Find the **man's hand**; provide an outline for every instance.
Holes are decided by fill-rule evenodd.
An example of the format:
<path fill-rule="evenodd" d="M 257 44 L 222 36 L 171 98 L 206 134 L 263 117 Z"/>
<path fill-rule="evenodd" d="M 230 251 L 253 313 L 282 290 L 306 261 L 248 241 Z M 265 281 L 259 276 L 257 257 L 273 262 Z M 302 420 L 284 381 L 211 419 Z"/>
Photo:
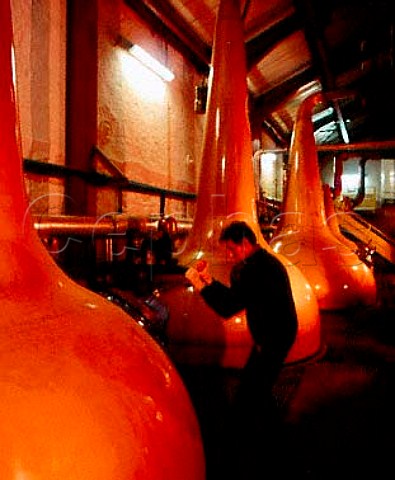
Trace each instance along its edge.
<path fill-rule="evenodd" d="M 205 285 L 206 287 L 206 283 L 202 280 L 200 275 L 198 271 L 193 267 L 191 267 L 186 271 L 185 276 L 190 282 L 196 290 L 200 292 Z"/>
<path fill-rule="evenodd" d="M 210 285 L 211 284 L 213 280 L 212 276 L 209 272 L 208 263 L 206 260 L 201 260 L 196 263 L 196 269 L 199 273 L 201 279 L 206 285 Z"/>
<path fill-rule="evenodd" d="M 208 269 L 208 262 L 205 260 L 199 260 L 194 266 L 189 268 L 185 274 L 186 278 L 189 280 L 196 290 L 200 292 L 205 285 L 209 285 L 214 281 Z"/>

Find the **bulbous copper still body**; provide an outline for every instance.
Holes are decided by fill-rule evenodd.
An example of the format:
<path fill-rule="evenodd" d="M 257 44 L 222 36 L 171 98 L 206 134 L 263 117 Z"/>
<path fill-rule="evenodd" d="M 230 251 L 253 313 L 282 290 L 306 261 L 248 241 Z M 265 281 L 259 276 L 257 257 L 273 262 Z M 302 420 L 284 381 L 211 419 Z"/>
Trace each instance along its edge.
<path fill-rule="evenodd" d="M 183 249 L 177 255 L 180 264 L 186 267 L 196 260 L 204 258 L 210 263 L 214 277 L 227 284 L 232 265 L 226 257 L 226 253 L 219 243 L 219 234 L 225 224 L 233 220 L 244 220 L 253 228 L 262 247 L 273 253 L 261 233 L 257 218 L 251 137 L 247 104 L 247 77 L 243 30 L 239 2 L 235 0 L 223 0 L 219 5 L 214 39 L 211 70 L 208 85 L 208 100 L 197 202 L 193 224 Z M 185 357 L 180 353 L 183 360 L 237 367 L 243 366 L 249 354 L 252 344 L 244 312 L 225 321 L 205 305 L 201 297 L 182 281 L 163 292 L 162 300 L 169 305 L 170 314 L 168 329 L 169 342 L 177 347 L 177 352 L 186 352 Z M 309 284 L 297 267 L 290 264 L 286 259 L 278 256 L 287 265 L 297 309 L 299 325 L 297 340 L 289 355 L 288 362 L 299 360 L 315 354 L 320 348 L 320 322 L 318 304 Z M 275 315 L 268 307 L 268 317 Z"/>
<path fill-rule="evenodd" d="M 12 24 L 9 0 L 0 0 L 0 169 L 0 301 L 0 479 L 5 480 L 27 479 L 42 480 L 116 480 L 205 479 L 205 466 L 199 426 L 187 392 L 177 372 L 158 344 L 123 311 L 103 298 L 76 284 L 59 269 L 43 246 L 32 226 L 24 190 L 22 163 L 16 138 L 16 118 L 11 64 Z"/>
<path fill-rule="evenodd" d="M 323 100 L 321 94 L 313 94 L 300 104 L 294 128 L 289 158 L 289 172 L 279 227 L 270 244 L 275 251 L 285 256 L 302 271 L 312 286 L 321 310 L 340 310 L 359 305 L 373 305 L 376 300 L 376 284 L 372 269 L 366 265 L 346 242 L 342 240 L 329 228 L 325 210 L 323 190 L 319 172 L 317 151 L 315 143 L 312 119 L 313 108 Z"/>

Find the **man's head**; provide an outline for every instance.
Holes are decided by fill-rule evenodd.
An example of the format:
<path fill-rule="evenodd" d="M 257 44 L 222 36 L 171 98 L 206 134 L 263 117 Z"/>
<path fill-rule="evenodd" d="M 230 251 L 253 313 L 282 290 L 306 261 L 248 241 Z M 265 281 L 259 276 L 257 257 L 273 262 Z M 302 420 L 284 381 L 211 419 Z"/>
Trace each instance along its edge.
<path fill-rule="evenodd" d="M 223 229 L 220 236 L 220 242 L 225 242 L 227 250 L 234 261 L 237 262 L 243 261 L 246 257 L 250 256 L 257 248 L 257 239 L 255 234 L 245 221 L 234 221 Z"/>

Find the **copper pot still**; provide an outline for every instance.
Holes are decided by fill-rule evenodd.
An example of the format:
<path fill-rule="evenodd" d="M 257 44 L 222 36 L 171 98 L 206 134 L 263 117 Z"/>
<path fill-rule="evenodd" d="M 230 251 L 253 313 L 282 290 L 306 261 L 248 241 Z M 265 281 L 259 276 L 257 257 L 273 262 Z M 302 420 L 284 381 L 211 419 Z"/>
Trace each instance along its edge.
<path fill-rule="evenodd" d="M 218 243 L 221 228 L 228 222 L 235 220 L 245 220 L 255 232 L 262 247 L 277 255 L 263 238 L 257 219 L 256 198 L 250 125 L 248 115 L 247 74 L 243 24 L 238 0 L 221 0 L 218 10 L 212 56 L 212 67 L 208 82 L 208 95 L 197 202 L 192 227 L 185 244 L 176 255 L 180 265 L 187 267 L 196 260 L 205 259 L 210 263 L 212 272 L 217 279 L 227 283 L 232 266 L 224 250 Z M 226 321 L 209 309 L 199 295 L 181 280 L 177 283 L 176 279 L 162 294 L 162 300 L 168 304 L 170 313 L 167 336 L 173 353 L 179 361 L 213 364 L 238 368 L 243 367 L 253 346 L 244 311 Z M 299 269 L 285 257 L 277 256 L 287 266 L 298 315 L 298 331 L 297 338 L 287 360 L 290 363 L 308 358 L 318 353 L 321 347 L 320 330 L 320 317 L 317 300 L 309 283 Z M 268 317 L 273 315 L 268 305 Z"/>
<path fill-rule="evenodd" d="M 5 480 L 23 479 L 46 480 L 152 480 L 184 478 L 199 480 L 205 479 L 205 465 L 198 421 L 185 388 L 172 364 L 157 343 L 122 310 L 103 298 L 76 284 L 58 268 L 43 246 L 32 226 L 25 194 L 21 156 L 16 134 L 16 119 L 11 57 L 12 37 L 12 20 L 9 0 L 0 0 L 0 166 L 0 291 L 1 301 L 0 324 L 0 479 Z"/>

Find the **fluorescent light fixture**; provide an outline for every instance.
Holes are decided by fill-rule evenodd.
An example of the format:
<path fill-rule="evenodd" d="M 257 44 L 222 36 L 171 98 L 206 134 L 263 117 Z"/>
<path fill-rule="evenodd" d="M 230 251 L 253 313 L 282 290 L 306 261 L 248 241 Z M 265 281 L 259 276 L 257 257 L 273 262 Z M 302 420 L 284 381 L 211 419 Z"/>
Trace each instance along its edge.
<path fill-rule="evenodd" d="M 312 121 L 315 122 L 331 116 L 334 114 L 334 109 L 333 107 L 329 107 L 313 115 L 312 116 Z"/>
<path fill-rule="evenodd" d="M 132 44 L 128 49 L 129 53 L 141 63 L 165 81 L 170 82 L 175 78 L 173 73 L 166 67 L 153 57 L 141 47 L 136 44 Z"/>
<path fill-rule="evenodd" d="M 269 151 L 267 152 L 263 152 L 260 156 L 261 161 L 265 162 L 269 162 L 273 163 L 277 158 L 277 155 L 273 152 Z"/>

